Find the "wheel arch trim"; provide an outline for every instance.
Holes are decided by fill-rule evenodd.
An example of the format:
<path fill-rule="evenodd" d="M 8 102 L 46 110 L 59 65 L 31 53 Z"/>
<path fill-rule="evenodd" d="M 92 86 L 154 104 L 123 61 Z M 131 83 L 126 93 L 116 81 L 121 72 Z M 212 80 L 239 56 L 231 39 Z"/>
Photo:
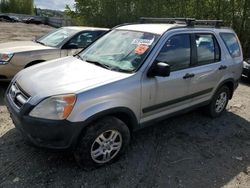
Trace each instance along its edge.
<path fill-rule="evenodd" d="M 84 124 L 76 139 L 75 140 L 74 146 L 76 146 L 80 138 L 85 134 L 86 130 L 91 124 L 91 123 L 96 121 L 107 116 L 113 116 L 119 119 L 125 123 L 128 127 L 130 131 L 131 132 L 136 130 L 139 129 L 139 123 L 133 111 L 126 107 L 115 107 L 110 109 L 104 110 L 93 115 L 87 118 L 83 123 Z M 126 119 L 124 122 L 124 118 L 128 118 L 126 122 Z M 121 115 L 125 115 L 122 117 L 121 119 Z"/>
<path fill-rule="evenodd" d="M 230 95 L 229 99 L 232 99 L 234 92 L 234 91 L 237 87 L 238 86 L 238 82 L 236 81 L 232 78 L 227 78 L 229 79 L 226 79 L 223 81 L 217 86 L 215 91 L 214 94 L 223 86 L 226 85 L 228 86 L 231 92 Z"/>
<path fill-rule="evenodd" d="M 32 61 L 26 64 L 25 67 L 26 68 L 33 65 L 47 61 L 45 60 L 35 60 L 33 61 Z"/>

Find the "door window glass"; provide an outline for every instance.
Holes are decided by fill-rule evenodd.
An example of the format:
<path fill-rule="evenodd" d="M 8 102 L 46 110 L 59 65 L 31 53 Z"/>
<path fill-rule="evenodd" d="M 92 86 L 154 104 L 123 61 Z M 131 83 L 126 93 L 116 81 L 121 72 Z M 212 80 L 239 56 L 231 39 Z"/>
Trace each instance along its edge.
<path fill-rule="evenodd" d="M 212 34 L 196 34 L 195 37 L 196 44 L 197 50 L 197 64 L 200 65 L 208 64 L 212 63 L 217 62 L 220 60 L 220 50 L 218 44 L 216 40 Z"/>
<path fill-rule="evenodd" d="M 77 35 L 71 39 L 69 43 L 71 44 L 75 44 L 79 47 L 77 48 L 84 48 L 88 46 L 90 44 L 96 39 L 98 35 L 97 36 L 95 32 L 88 31 L 90 32 L 84 32 Z"/>
<path fill-rule="evenodd" d="M 191 55 L 190 40 L 190 35 L 188 34 L 182 34 L 180 35 L 176 35 L 172 37 L 168 40 L 167 41 L 161 50 L 157 58 L 156 59 L 157 62 L 164 62 L 168 64 L 169 64 L 171 71 L 175 71 L 183 69 L 188 68 L 190 64 Z"/>

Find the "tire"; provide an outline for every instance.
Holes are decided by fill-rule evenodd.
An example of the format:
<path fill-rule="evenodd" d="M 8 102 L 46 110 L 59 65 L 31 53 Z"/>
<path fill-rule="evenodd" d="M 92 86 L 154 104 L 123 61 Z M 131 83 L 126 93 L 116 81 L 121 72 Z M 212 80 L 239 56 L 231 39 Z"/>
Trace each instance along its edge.
<path fill-rule="evenodd" d="M 230 89 L 226 86 L 222 86 L 215 94 L 212 99 L 212 100 L 208 106 L 206 108 L 208 114 L 213 118 L 219 117 L 225 110 L 229 100 L 230 93 Z"/>
<path fill-rule="evenodd" d="M 129 143 L 130 139 L 130 132 L 126 124 L 119 119 L 111 116 L 109 116 L 95 122 L 89 126 L 82 138 L 80 140 L 74 152 L 75 159 L 79 166 L 85 169 L 90 169 L 102 166 L 113 162 L 118 159 L 120 155 L 124 153 Z M 114 139 L 111 138 L 113 134 Z"/>

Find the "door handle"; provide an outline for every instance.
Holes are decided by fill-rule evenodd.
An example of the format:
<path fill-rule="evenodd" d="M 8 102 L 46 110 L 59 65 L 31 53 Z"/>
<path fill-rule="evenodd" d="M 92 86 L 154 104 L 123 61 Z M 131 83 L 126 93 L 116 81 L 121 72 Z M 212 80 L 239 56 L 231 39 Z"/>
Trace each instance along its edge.
<path fill-rule="evenodd" d="M 223 70 L 227 69 L 227 66 L 225 65 L 221 65 L 219 68 L 219 70 Z"/>
<path fill-rule="evenodd" d="M 183 79 L 184 79 L 192 78 L 196 75 L 192 73 L 187 73 L 184 77 L 183 75 Z"/>

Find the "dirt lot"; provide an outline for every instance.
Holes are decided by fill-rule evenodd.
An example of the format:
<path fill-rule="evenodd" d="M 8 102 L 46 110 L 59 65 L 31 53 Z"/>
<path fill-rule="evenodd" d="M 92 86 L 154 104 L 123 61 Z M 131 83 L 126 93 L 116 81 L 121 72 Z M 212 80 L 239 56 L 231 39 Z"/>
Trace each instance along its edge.
<path fill-rule="evenodd" d="M 48 32 L 52 30 L 53 28 L 49 26 L 45 25 L 24 24 L 22 23 L 14 23 L 0 22 L 0 42 L 2 43 L 4 42 L 15 41 L 32 40 L 36 37 L 42 36 L 43 34 Z"/>
<path fill-rule="evenodd" d="M 47 151 L 35 148 L 27 145 L 23 142 L 22 138 L 13 126 L 3 102 L 3 95 L 8 83 L 0 83 L 0 187 L 130 187 L 176 187 L 180 188 L 187 187 L 195 188 L 202 187 L 222 187 L 233 188 L 238 187 L 245 188 L 250 187 L 250 91 L 250 84 L 246 81 L 242 81 L 232 101 L 229 103 L 227 111 L 222 117 L 216 119 L 212 119 L 206 116 L 198 110 L 182 115 L 177 118 L 172 118 L 135 133 L 127 153 L 117 162 L 109 166 L 88 172 L 82 170 L 77 167 L 71 154 L 69 153 Z M 6 24 L 0 23 L 0 41 L 5 41 L 27 39 L 51 29 L 46 26 L 34 26 L 22 24 Z"/>

